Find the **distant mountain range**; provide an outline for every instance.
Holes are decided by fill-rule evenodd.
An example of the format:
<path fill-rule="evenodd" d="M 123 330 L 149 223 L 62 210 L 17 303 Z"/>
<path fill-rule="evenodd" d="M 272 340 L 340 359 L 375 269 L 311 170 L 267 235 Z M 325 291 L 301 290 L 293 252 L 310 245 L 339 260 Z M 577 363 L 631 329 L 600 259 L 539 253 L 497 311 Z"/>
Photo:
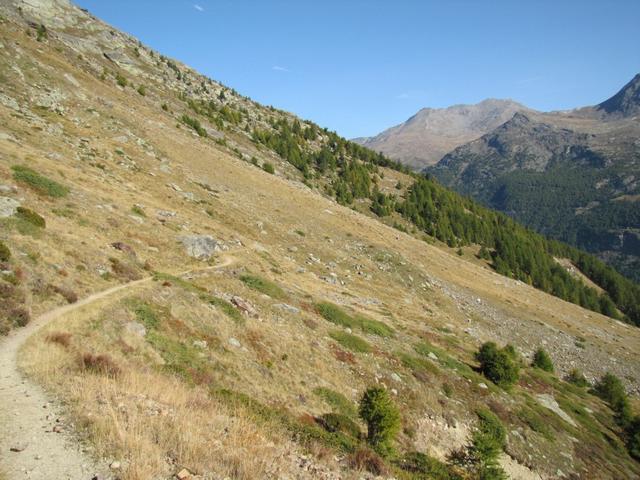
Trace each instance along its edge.
<path fill-rule="evenodd" d="M 404 124 L 360 142 L 374 149 L 381 145 L 389 156 L 437 177 L 442 183 L 491 207 L 504 212 L 540 232 L 595 253 L 635 280 L 640 280 L 640 73 L 611 98 L 597 105 L 569 111 L 544 113 L 535 111 L 511 101 L 488 100 L 472 106 L 457 106 L 439 110 L 422 110 Z M 474 131 L 478 137 L 453 147 L 434 162 L 447 144 L 453 145 L 455 139 L 471 136 Z M 434 138 L 437 131 L 444 132 L 451 127 L 453 133 L 443 136 L 439 144 Z"/>
<path fill-rule="evenodd" d="M 353 139 L 358 143 L 374 150 L 382 152 L 388 156 L 416 170 L 435 164 L 445 155 L 457 147 L 480 137 L 509 120 L 517 112 L 530 110 L 523 105 L 511 100 L 488 99 L 474 105 L 455 105 L 444 109 L 423 108 L 405 122 L 382 132 L 376 136 Z"/>

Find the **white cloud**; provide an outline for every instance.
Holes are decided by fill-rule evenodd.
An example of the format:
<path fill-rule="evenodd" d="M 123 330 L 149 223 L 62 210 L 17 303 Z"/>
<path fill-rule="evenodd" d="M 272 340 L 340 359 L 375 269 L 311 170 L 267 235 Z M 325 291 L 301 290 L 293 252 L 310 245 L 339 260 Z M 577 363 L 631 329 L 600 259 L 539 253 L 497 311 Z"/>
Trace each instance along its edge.
<path fill-rule="evenodd" d="M 204 11 L 204 7 L 202 7 L 202 6 L 198 4 L 194 4 L 193 7 L 200 12 L 203 12 Z"/>
<path fill-rule="evenodd" d="M 276 65 L 275 64 L 272 68 L 272 70 L 276 71 L 285 72 L 289 72 L 290 70 L 288 68 Z"/>

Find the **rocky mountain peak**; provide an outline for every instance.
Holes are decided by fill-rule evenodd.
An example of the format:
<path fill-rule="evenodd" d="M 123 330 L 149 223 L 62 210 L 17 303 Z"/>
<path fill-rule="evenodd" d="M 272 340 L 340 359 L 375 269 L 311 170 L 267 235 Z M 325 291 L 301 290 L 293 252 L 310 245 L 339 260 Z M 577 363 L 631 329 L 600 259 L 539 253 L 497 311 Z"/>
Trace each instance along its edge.
<path fill-rule="evenodd" d="M 640 72 L 617 93 L 612 97 L 596 106 L 596 109 L 609 115 L 628 117 L 634 116 L 640 114 Z"/>

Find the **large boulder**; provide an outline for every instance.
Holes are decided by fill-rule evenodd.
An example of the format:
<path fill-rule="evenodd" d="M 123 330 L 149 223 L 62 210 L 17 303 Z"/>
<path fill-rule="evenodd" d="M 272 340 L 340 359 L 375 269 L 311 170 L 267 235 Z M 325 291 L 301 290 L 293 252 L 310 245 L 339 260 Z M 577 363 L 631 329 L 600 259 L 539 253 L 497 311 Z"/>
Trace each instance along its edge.
<path fill-rule="evenodd" d="M 180 237 L 178 239 L 184 246 L 187 254 L 191 257 L 201 260 L 209 260 L 215 252 L 220 251 L 220 245 L 211 235 L 189 235 Z"/>

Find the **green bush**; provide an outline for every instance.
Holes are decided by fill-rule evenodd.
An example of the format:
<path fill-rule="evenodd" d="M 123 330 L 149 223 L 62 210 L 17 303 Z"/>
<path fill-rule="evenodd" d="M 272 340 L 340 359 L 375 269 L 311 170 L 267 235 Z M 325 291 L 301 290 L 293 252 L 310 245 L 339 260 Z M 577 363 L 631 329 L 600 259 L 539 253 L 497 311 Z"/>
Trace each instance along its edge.
<path fill-rule="evenodd" d="M 359 426 L 347 416 L 337 413 L 325 413 L 319 419 L 321 424 L 328 432 L 341 432 L 358 440 L 361 436 L 361 431 Z"/>
<path fill-rule="evenodd" d="M 418 479 L 426 478 L 434 480 L 452 480 L 459 477 L 452 475 L 448 466 L 440 461 L 421 452 L 409 452 L 402 457 L 397 463 L 402 470 L 415 474 Z"/>
<path fill-rule="evenodd" d="M 392 452 L 392 444 L 401 426 L 400 412 L 386 390 L 380 387 L 371 387 L 365 391 L 360 402 L 359 410 L 359 414 L 362 419 L 367 425 L 367 442 L 379 453 L 384 454 L 388 454 Z"/>
<path fill-rule="evenodd" d="M 56 198 L 60 198 L 66 196 L 69 192 L 68 188 L 48 178 L 41 175 L 32 169 L 22 165 L 14 165 L 12 167 L 14 179 L 27 185 L 40 194 Z"/>
<path fill-rule="evenodd" d="M 271 174 L 275 174 L 275 169 L 272 163 L 264 162 L 262 167 L 264 171 Z"/>
<path fill-rule="evenodd" d="M 329 334 L 331 338 L 335 340 L 344 347 L 352 351 L 359 353 L 367 353 L 372 350 L 371 345 L 361 338 L 343 331 L 334 331 Z"/>
<path fill-rule="evenodd" d="M 17 218 L 34 226 L 40 228 L 45 228 L 46 224 L 45 219 L 35 212 L 27 208 L 23 207 L 18 207 L 17 209 L 16 216 Z"/>
<path fill-rule="evenodd" d="M 580 370 L 573 368 L 568 374 L 566 378 L 567 382 L 582 388 L 587 387 L 590 385 L 586 378 Z"/>
<path fill-rule="evenodd" d="M 626 443 L 629 454 L 635 459 L 640 461 L 640 416 L 636 416 L 630 423 L 626 431 L 626 435 L 627 439 Z"/>
<path fill-rule="evenodd" d="M 484 480 L 506 480 L 507 476 L 498 463 L 498 457 L 504 448 L 506 439 L 506 430 L 497 416 L 487 409 L 481 409 L 476 412 L 479 419 L 479 424 L 477 429 L 472 436 L 472 444 L 470 450 L 471 460 L 477 471 L 477 478 Z"/>
<path fill-rule="evenodd" d="M 608 403 L 611 408 L 615 413 L 616 419 L 616 423 L 624 427 L 630 423 L 632 414 L 630 404 L 624 386 L 618 377 L 610 373 L 606 373 L 596 384 L 593 389 L 593 393 Z"/>
<path fill-rule="evenodd" d="M 142 96 L 146 96 L 146 87 L 144 85 L 140 85 L 137 90 L 138 93 Z"/>
<path fill-rule="evenodd" d="M 128 83 L 126 78 L 120 73 L 118 72 L 116 75 L 116 81 L 118 85 L 124 88 L 126 87 Z"/>
<path fill-rule="evenodd" d="M 0 261 L 1 261 L 5 262 L 10 260 L 11 256 L 11 252 L 4 242 L 0 241 Z"/>
<path fill-rule="evenodd" d="M 184 113 L 181 118 L 181 122 L 195 130 L 198 135 L 206 138 L 208 135 L 206 130 L 205 130 L 197 119 L 190 117 Z"/>
<path fill-rule="evenodd" d="M 240 280 L 244 283 L 249 287 L 260 292 L 277 299 L 286 297 L 285 292 L 275 283 L 261 277 L 255 275 L 245 274 L 240 277 Z"/>
<path fill-rule="evenodd" d="M 535 353 L 532 363 L 533 367 L 541 369 L 548 372 L 554 372 L 554 366 L 552 361 L 550 357 L 546 351 L 542 348 L 538 348 Z"/>
<path fill-rule="evenodd" d="M 355 328 L 355 322 L 353 318 L 336 305 L 329 302 L 320 302 L 315 305 L 317 312 L 326 320 L 334 324 L 350 328 Z"/>
<path fill-rule="evenodd" d="M 496 384 L 504 388 L 508 387 L 515 383 L 519 377 L 519 368 L 517 360 L 514 356 L 513 347 L 508 346 L 498 350 L 497 345 L 493 342 L 485 342 L 476 354 L 476 358 L 480 364 L 483 375 Z"/>

